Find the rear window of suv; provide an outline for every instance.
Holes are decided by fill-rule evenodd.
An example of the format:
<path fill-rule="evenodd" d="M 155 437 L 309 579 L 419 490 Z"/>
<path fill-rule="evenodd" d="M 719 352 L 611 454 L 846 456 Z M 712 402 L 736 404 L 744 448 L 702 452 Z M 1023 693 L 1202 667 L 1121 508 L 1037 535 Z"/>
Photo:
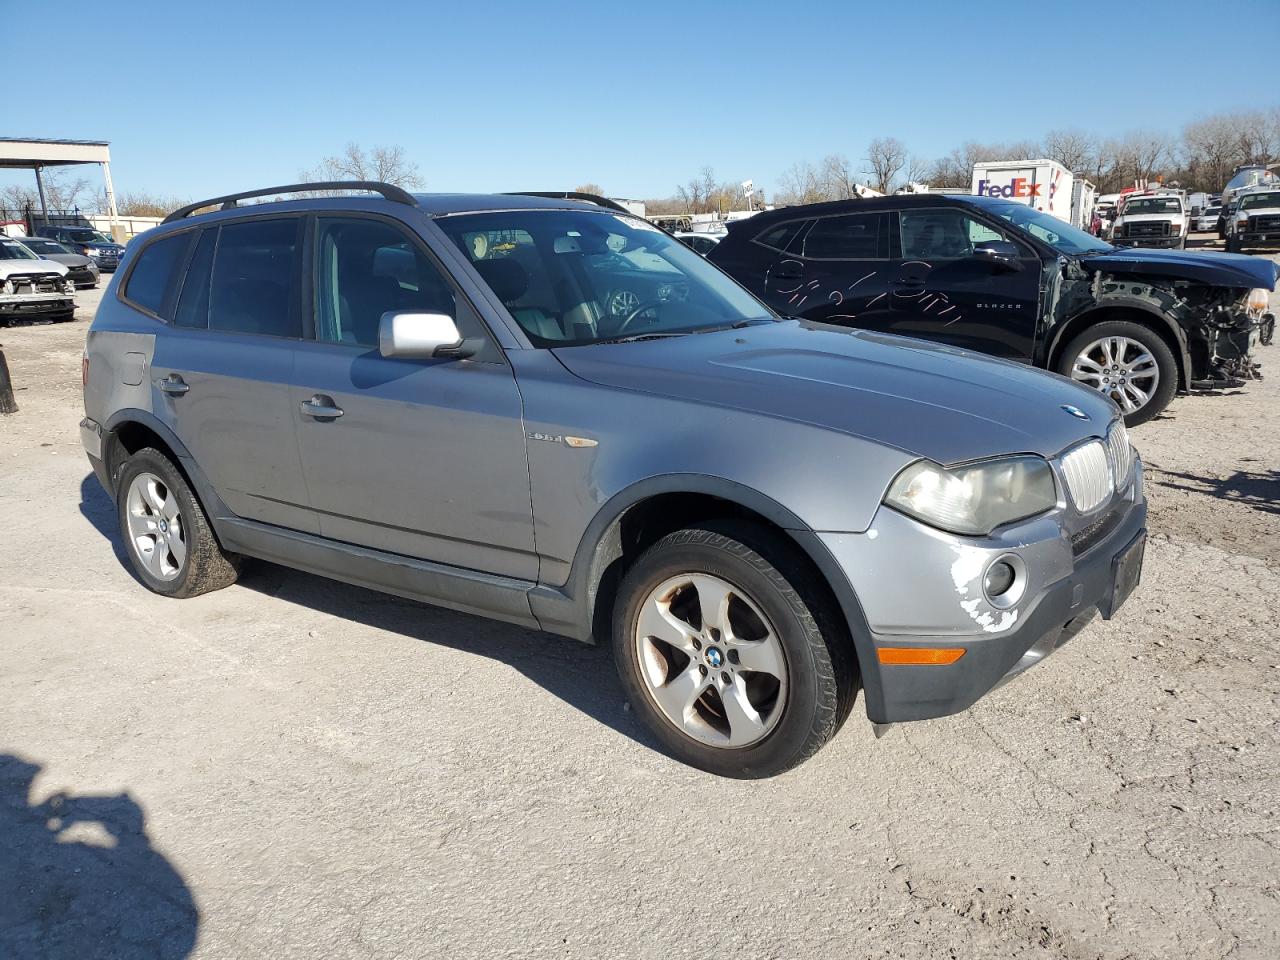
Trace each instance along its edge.
<path fill-rule="evenodd" d="M 142 250 L 129 274 L 124 293 L 124 299 L 156 316 L 164 317 L 168 300 L 178 281 L 178 273 L 193 235 L 189 230 L 150 243 Z"/>

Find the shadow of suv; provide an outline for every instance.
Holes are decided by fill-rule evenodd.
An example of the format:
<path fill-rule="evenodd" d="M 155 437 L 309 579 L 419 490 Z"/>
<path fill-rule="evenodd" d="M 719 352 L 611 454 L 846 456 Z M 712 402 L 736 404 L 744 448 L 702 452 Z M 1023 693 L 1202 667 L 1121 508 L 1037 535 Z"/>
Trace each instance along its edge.
<path fill-rule="evenodd" d="M 187 598 L 234 582 L 240 556 L 252 556 L 379 590 L 590 642 L 610 638 L 620 678 L 638 714 L 675 757 L 724 776 L 768 777 L 803 761 L 836 733 L 863 689 L 868 718 L 879 724 L 953 714 L 1057 649 L 1098 613 L 1109 618 L 1139 581 L 1146 514 L 1141 467 L 1113 404 L 1095 390 L 1025 367 L 904 338 L 783 319 L 694 252 L 648 222 L 602 205 L 554 196 L 413 195 L 382 183 L 333 183 L 270 188 L 184 207 L 130 248 L 87 334 L 83 442 L 96 475 L 113 499 L 125 549 L 139 581 L 158 594 Z M 238 205 L 238 200 L 316 190 L 374 193 Z"/>

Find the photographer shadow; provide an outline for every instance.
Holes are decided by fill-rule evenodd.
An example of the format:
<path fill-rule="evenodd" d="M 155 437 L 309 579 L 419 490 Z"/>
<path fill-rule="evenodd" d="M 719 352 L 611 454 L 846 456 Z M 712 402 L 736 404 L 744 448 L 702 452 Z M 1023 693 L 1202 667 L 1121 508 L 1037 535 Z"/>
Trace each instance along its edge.
<path fill-rule="evenodd" d="M 58 793 L 39 803 L 31 802 L 31 791 L 40 767 L 10 753 L 0 753 L 0 910 L 0 956 L 10 960 L 87 960 L 97 958 L 172 960 L 188 956 L 196 943 L 199 913 L 190 890 L 175 868 L 149 844 L 143 808 L 127 793 L 105 796 L 74 796 Z"/>

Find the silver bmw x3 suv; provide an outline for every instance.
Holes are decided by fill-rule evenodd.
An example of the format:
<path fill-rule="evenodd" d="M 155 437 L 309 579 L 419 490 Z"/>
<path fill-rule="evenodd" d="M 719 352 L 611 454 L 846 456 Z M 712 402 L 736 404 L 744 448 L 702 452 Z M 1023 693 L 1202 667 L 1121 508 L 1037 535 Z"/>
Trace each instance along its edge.
<path fill-rule="evenodd" d="M 164 596 L 189 597 L 233 583 L 243 557 L 259 558 L 363 586 L 590 642 L 611 639 L 618 672 L 637 713 L 674 757 L 723 776 L 768 777 L 803 761 L 835 734 L 863 690 L 866 716 L 877 725 L 951 715 L 1060 647 L 1097 615 L 1111 617 L 1140 578 L 1146 515 L 1141 466 L 1112 401 L 1063 377 L 931 343 L 780 317 L 673 237 L 611 205 L 539 195 L 413 195 L 382 183 L 274 187 L 183 208 L 130 246 L 90 329 L 85 356 L 83 441 L 95 473 L 117 504 L 121 535 L 139 581 Z M 304 190 L 349 193 L 243 205 L 237 201 Z"/>

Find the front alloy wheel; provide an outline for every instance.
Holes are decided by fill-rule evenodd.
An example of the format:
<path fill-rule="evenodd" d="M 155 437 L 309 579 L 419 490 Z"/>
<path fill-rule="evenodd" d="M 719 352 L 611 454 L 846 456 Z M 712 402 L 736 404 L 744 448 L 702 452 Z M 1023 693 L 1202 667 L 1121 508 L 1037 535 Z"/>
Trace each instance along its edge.
<path fill-rule="evenodd" d="M 785 657 L 775 631 L 758 607 L 740 590 L 722 578 L 710 574 L 690 573 L 666 579 L 652 590 L 642 603 L 635 632 L 636 653 L 646 690 L 668 721 L 690 738 L 715 747 L 744 747 L 761 740 L 776 726 L 786 700 L 787 671 Z"/>
<path fill-rule="evenodd" d="M 806 760 L 834 735 L 846 718 L 857 691 L 857 667 L 847 626 L 818 573 L 789 538 L 757 524 L 725 518 L 670 533 L 649 547 L 627 570 L 619 586 L 613 613 L 613 649 L 618 672 L 635 712 L 670 753 L 687 764 L 724 776 L 754 778 L 773 776 Z"/>
<path fill-rule="evenodd" d="M 1150 420 L 1162 412 L 1172 399 L 1178 384 L 1178 367 L 1172 350 L 1162 337 L 1151 328 L 1131 321 L 1112 320 L 1100 322 L 1084 330 L 1061 349 L 1055 370 L 1108 396 L 1122 411 L 1126 425 L 1132 427 Z"/>
<path fill-rule="evenodd" d="M 1126 414 L 1137 412 L 1149 402 L 1160 382 L 1160 372 L 1155 359 L 1141 343 L 1124 336 L 1111 336 L 1094 340 L 1077 354 L 1071 373 L 1073 378 L 1110 396 Z"/>

